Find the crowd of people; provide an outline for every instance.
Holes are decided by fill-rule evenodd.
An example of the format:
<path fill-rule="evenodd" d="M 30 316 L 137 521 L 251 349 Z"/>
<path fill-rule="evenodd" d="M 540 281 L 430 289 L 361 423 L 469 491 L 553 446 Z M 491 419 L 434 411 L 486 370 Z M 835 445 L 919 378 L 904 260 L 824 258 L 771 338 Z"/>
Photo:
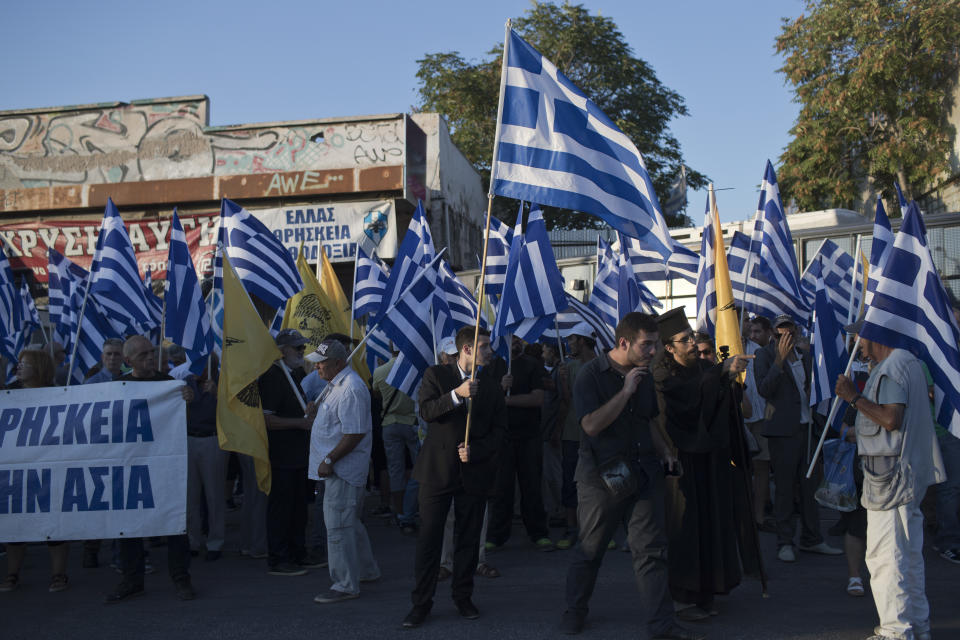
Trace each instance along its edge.
<path fill-rule="evenodd" d="M 377 367 L 367 382 L 349 365 L 354 340 L 331 333 L 314 349 L 296 329 L 281 330 L 274 338 L 282 356 L 258 379 L 273 483 L 269 496 L 258 491 L 253 458 L 221 451 L 216 437 L 217 367 L 196 376 L 183 366 L 184 351 L 175 345 L 161 352 L 145 336 L 106 340 L 99 370 L 88 374 L 87 384 L 181 379 L 187 418 L 187 531 L 166 539 L 169 574 L 179 599 L 195 598 L 189 570 L 193 556 L 213 563 L 223 556 L 227 508 L 238 482 L 243 488 L 240 554 L 265 561 L 269 575 L 298 576 L 313 568 L 328 568 L 331 584 L 314 602 L 331 604 L 359 597 L 362 584 L 382 575 L 363 518 L 390 517 L 401 535 L 417 536 L 410 609 L 400 625 L 412 629 L 428 621 L 439 581 L 449 581 L 456 611 L 467 620 L 482 615 L 472 599 L 474 579 L 500 576 L 490 557 L 510 542 L 517 510 L 531 552 L 570 551 L 560 631 L 573 635 L 583 630 L 605 553 L 618 547 L 630 552 L 639 592 L 638 615 L 651 638 L 704 639 L 695 623 L 723 613 L 716 597 L 731 592 L 746 575 L 766 579 L 759 535 L 776 536 L 777 562 L 796 563 L 806 553 L 847 556 L 846 592 L 853 597 L 865 596 L 864 562 L 879 619 L 874 638 L 930 638 L 930 613 L 924 593 L 922 503 L 927 487 L 936 484 L 936 549 L 944 559 L 960 563 L 960 442 L 932 416 L 929 374 L 911 353 L 862 338 L 855 372 L 837 379 L 835 393 L 849 404 L 842 436 L 857 444 L 859 504 L 828 533 L 844 538 L 843 550 L 826 543 L 815 493 L 822 479 L 822 462 L 807 479 L 813 446 L 826 426 L 823 407 L 810 407 L 810 342 L 790 317 L 744 319 L 745 354 L 730 355 L 709 336 L 692 331 L 682 307 L 656 316 L 630 312 L 616 326 L 614 348 L 603 351 L 588 324 L 577 325 L 563 343 L 526 344 L 514 337 L 506 359 L 494 354 L 487 331 L 466 327 L 438 342 L 437 365 L 427 369 L 414 399 L 386 383 L 397 356 Z M 153 570 L 144 539 L 82 542 L 83 567 L 97 567 L 106 553 L 122 578 L 105 602 L 119 603 L 144 593 L 144 574 Z M 28 389 L 63 384 L 62 347 L 23 350 L 14 387 Z M 52 593 L 66 589 L 68 542 L 49 542 Z M 26 545 L 6 544 L 7 571 L 0 593 L 18 588 Z M 863 323 L 845 327 L 852 341 Z M 364 510 L 368 492 L 380 500 Z"/>

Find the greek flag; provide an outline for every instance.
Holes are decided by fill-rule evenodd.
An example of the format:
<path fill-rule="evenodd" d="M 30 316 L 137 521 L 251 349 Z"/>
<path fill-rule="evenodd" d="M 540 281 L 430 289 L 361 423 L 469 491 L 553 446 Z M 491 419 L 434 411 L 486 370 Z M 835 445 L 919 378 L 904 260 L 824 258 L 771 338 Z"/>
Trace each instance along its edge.
<path fill-rule="evenodd" d="M 933 379 L 936 421 L 960 438 L 960 388 L 956 385 L 960 377 L 960 331 L 953 316 L 950 303 L 939 277 L 926 240 L 924 227 L 917 203 L 911 202 L 885 262 L 876 274 L 876 285 L 872 301 L 867 309 L 862 337 L 890 347 L 906 349 L 924 361 Z"/>
<path fill-rule="evenodd" d="M 400 246 L 392 269 L 383 292 L 379 312 L 375 318 L 373 324 L 379 324 L 386 310 L 390 308 L 397 298 L 413 281 L 422 268 L 436 257 L 436 252 L 422 202 L 418 201 L 418 205 L 413 215 L 406 233 Z"/>
<path fill-rule="evenodd" d="M 813 313 L 813 328 L 811 342 L 813 369 L 809 405 L 814 406 L 833 397 L 837 377 L 844 372 L 848 358 L 842 327 L 829 294 L 829 290 L 823 274 L 828 270 L 824 265 L 815 279 L 815 287 Z M 838 415 L 842 416 L 845 406 L 838 409 Z M 815 259 L 819 263 L 825 259 L 822 255 Z M 844 308 L 844 319 L 847 312 Z"/>
<path fill-rule="evenodd" d="M 894 184 L 902 216 L 905 216 L 908 208 L 908 204 L 906 200 L 903 195 L 899 182 L 895 180 Z"/>
<path fill-rule="evenodd" d="M 364 248 L 358 243 L 356 260 L 357 258 L 353 303 L 353 318 L 358 319 L 366 315 L 375 315 L 380 309 L 384 291 L 389 278 L 390 270 L 372 251 L 369 256 Z"/>
<path fill-rule="evenodd" d="M 439 263 L 438 289 L 434 305 L 435 316 L 438 312 L 444 316 L 437 324 L 438 329 L 437 336 L 451 336 L 463 326 L 473 326 L 477 319 L 477 303 L 471 292 L 457 277 L 448 262 L 444 259 Z M 481 326 L 487 327 L 486 318 L 481 314 L 480 318 Z"/>
<path fill-rule="evenodd" d="M 870 306 L 876 286 L 876 277 L 881 271 L 886 261 L 888 253 L 894 244 L 894 237 L 891 226 L 881 199 L 878 196 L 870 256 L 866 300 L 866 304 Z"/>
<path fill-rule="evenodd" d="M 271 336 L 275 338 L 282 329 L 283 321 L 285 313 L 285 306 L 276 311 L 269 327 L 268 330 Z"/>
<path fill-rule="evenodd" d="M 752 277 L 746 278 L 744 274 L 752 242 L 749 236 L 737 231 L 733 234 L 727 256 L 729 271 L 735 300 L 740 301 L 745 311 L 754 313 L 772 320 L 783 313 L 793 316 L 803 327 L 807 325 L 807 316 L 797 308 L 796 302 L 774 285 L 767 283 L 759 271 L 756 258 L 750 260 Z"/>
<path fill-rule="evenodd" d="M 633 256 L 630 244 L 625 236 L 619 234 L 620 253 L 618 258 L 619 268 L 619 284 L 618 288 L 619 306 L 619 316 L 620 320 L 628 312 L 639 311 L 649 314 L 655 314 L 654 308 L 661 308 L 662 304 L 650 290 L 637 277 L 632 266 Z"/>
<path fill-rule="evenodd" d="M 702 234 L 701 251 L 698 268 L 696 287 L 696 299 L 697 309 L 696 322 L 697 330 L 711 336 L 715 335 L 717 312 L 717 297 L 715 273 L 715 233 L 708 195 Z"/>
<path fill-rule="evenodd" d="M 619 261 L 609 244 L 598 236 L 597 243 L 597 257 L 596 276 L 587 306 L 613 331 L 620 320 L 618 297 L 620 273 Z"/>
<path fill-rule="evenodd" d="M 566 309 L 557 314 L 555 323 L 544 331 L 543 336 L 556 339 L 569 337 L 578 325 L 585 322 L 591 327 L 598 347 L 604 351 L 612 349 L 615 345 L 614 333 L 603 319 L 588 306 L 576 298 L 567 293 L 567 301 L 569 305 Z"/>
<path fill-rule="evenodd" d="M 568 306 L 564 289 L 564 280 L 557 266 L 541 211 L 538 207 L 534 206 L 529 213 L 526 234 L 521 234 L 522 212 L 519 216 L 514 231 L 506 280 L 511 286 L 505 287 L 496 312 L 496 322 L 490 339 L 504 358 L 509 352 L 509 341 L 500 338 L 510 335 L 515 335 L 528 342 L 535 342 L 553 322 L 556 314 Z"/>
<path fill-rule="evenodd" d="M 56 320 L 57 334 L 70 337 L 63 343 L 68 354 L 76 353 L 72 367 L 72 378 L 67 384 L 81 383 L 88 370 L 100 362 L 103 343 L 108 338 L 122 338 L 109 321 L 97 295 L 91 292 L 87 297 L 85 307 L 84 301 L 89 273 L 53 249 L 48 250 L 48 268 L 51 308 L 57 310 L 51 313 L 51 323 Z M 79 318 L 83 309 L 82 324 Z M 81 326 L 78 333 L 78 322 Z"/>
<path fill-rule="evenodd" d="M 122 220 L 112 199 L 108 199 L 90 270 L 90 293 L 97 297 L 115 333 L 119 335 L 134 334 L 146 334 L 158 326 L 146 296 L 135 253 Z"/>
<path fill-rule="evenodd" d="M 814 303 L 819 280 L 822 280 L 828 299 L 841 326 L 847 323 L 848 312 L 852 295 L 854 299 L 853 308 L 858 310 L 862 293 L 861 276 L 857 275 L 854 283 L 855 274 L 860 270 L 857 261 L 832 241 L 826 239 L 801 279 L 801 287 L 810 306 Z"/>
<path fill-rule="evenodd" d="M 28 328 L 31 334 L 34 329 L 39 329 L 42 323 L 40 316 L 28 286 L 27 279 L 23 278 L 21 283 L 21 287 L 19 293 L 20 299 L 21 321 L 21 327 Z"/>
<path fill-rule="evenodd" d="M 301 291 L 304 286 L 293 258 L 284 246 L 263 223 L 237 204 L 224 197 L 221 207 L 221 221 L 218 240 L 224 247 L 231 262 L 246 290 L 274 309 L 281 308 L 286 300 Z M 219 252 L 215 259 L 215 288 L 222 290 L 222 259 Z"/>
<path fill-rule="evenodd" d="M 622 233 L 639 239 L 646 248 L 656 251 L 666 260 L 670 256 L 672 243 L 656 194 L 640 153 L 630 139 L 549 61 L 509 28 L 505 43 L 503 73 L 491 184 L 492 194 L 588 213 L 599 217 Z"/>
<path fill-rule="evenodd" d="M 210 325 L 213 339 L 213 352 L 220 360 L 222 353 L 224 304 L 222 287 L 213 286 L 209 292 L 206 299 L 206 306 L 207 314 L 211 321 Z M 217 259 L 220 260 L 220 253 L 218 248 L 217 255 Z"/>
<path fill-rule="evenodd" d="M 429 307 L 437 289 L 439 277 L 438 269 L 443 255 L 442 251 L 415 274 L 411 283 L 397 298 L 390 309 L 382 315 L 379 327 L 393 342 L 400 354 L 385 382 L 413 398 L 424 371 L 435 363 L 432 319 L 429 312 Z"/>
<path fill-rule="evenodd" d="M 153 290 L 151 268 L 145 271 L 143 283 L 144 289 L 144 294 L 147 301 L 152 321 L 156 323 L 155 328 L 150 331 L 148 337 L 156 344 L 161 345 L 163 338 L 161 332 L 163 317 L 163 300 L 155 294 Z"/>
<path fill-rule="evenodd" d="M 627 238 L 627 245 L 630 255 L 630 260 L 635 274 L 639 282 L 683 279 L 693 284 L 696 283 L 699 264 L 699 258 L 697 254 L 671 239 L 672 245 L 672 252 L 669 258 L 665 261 L 659 253 L 646 249 L 634 238 Z"/>
<path fill-rule="evenodd" d="M 495 217 L 491 215 L 490 231 L 487 243 L 487 255 L 484 288 L 485 295 L 492 297 L 502 295 L 508 263 L 508 256 L 513 234 L 513 230 L 507 225 Z"/>
<path fill-rule="evenodd" d="M 17 331 L 16 322 L 19 315 L 18 307 L 18 294 L 15 284 L 13 273 L 5 251 L 0 246 L 0 336 L 11 335 Z"/>
<path fill-rule="evenodd" d="M 206 360 L 212 349 L 213 339 L 209 314 L 205 304 L 184 231 L 175 210 L 172 217 L 168 255 L 166 301 L 164 326 L 167 339 L 183 347 L 190 365 L 191 372 L 198 376 L 202 373 Z"/>
<path fill-rule="evenodd" d="M 366 360 L 368 368 L 371 372 L 378 366 L 377 359 L 386 362 L 392 358 L 392 347 L 389 339 L 380 329 L 374 329 L 369 335 L 365 344 L 366 348 Z"/>
<path fill-rule="evenodd" d="M 805 324 L 810 311 L 804 299 L 799 283 L 800 279 L 792 236 L 783 210 L 775 173 L 772 165 L 768 159 L 761 188 L 755 229 L 751 246 L 759 275 L 768 283 L 775 286 L 793 301 L 794 315 Z"/>

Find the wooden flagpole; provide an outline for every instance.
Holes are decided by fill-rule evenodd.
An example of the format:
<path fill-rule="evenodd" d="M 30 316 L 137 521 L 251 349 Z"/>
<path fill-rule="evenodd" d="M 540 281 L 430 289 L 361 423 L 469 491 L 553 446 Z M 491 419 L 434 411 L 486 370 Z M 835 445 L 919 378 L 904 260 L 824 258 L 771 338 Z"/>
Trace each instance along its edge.
<path fill-rule="evenodd" d="M 478 295 L 478 305 L 471 356 L 470 379 L 474 378 L 476 370 L 476 361 L 482 305 L 485 286 L 485 278 L 493 200 L 494 199 L 493 186 L 496 176 L 497 160 L 503 108 L 503 103 L 509 45 L 509 37 L 512 21 L 508 19 L 505 25 L 504 49 L 502 55 L 501 78 L 498 106 L 490 181 L 488 192 L 488 204 L 486 218 Z M 464 447 L 468 446 L 471 425 L 472 409 L 472 401 L 468 399 L 467 404 L 468 408 L 464 439 Z"/>

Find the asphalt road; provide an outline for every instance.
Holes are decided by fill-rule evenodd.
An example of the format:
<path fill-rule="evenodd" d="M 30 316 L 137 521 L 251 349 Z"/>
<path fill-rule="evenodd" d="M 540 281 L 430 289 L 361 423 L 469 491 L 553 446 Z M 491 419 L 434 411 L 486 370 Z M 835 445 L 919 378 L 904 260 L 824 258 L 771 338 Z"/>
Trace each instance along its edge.
<path fill-rule="evenodd" d="M 361 598 L 327 606 L 312 603 L 313 596 L 331 585 L 325 568 L 301 577 L 268 576 L 265 561 L 241 557 L 237 550 L 237 513 L 230 513 L 225 557 L 213 563 L 195 558 L 191 570 L 198 599 L 188 602 L 178 601 L 165 570 L 165 548 L 150 549 L 157 572 L 146 577 L 146 595 L 119 604 L 104 605 L 101 598 L 116 585 L 119 576 L 107 566 L 109 552 L 104 548 L 99 569 L 82 569 L 80 544 L 71 545 L 70 588 L 62 593 L 48 594 L 49 564 L 45 546 L 31 544 L 19 590 L 0 595 L 0 639 L 145 638 L 369 638 L 468 639 L 557 638 L 569 552 L 538 552 L 527 542 L 519 524 L 506 548 L 488 558 L 504 575 L 495 579 L 478 578 L 474 599 L 482 614 L 475 622 L 459 619 L 449 597 L 449 583 L 441 583 L 433 611 L 426 624 L 417 630 L 401 630 L 400 623 L 408 610 L 413 570 L 414 541 L 382 519 L 366 517 L 374 551 L 384 575 L 378 583 L 364 584 Z M 877 621 L 871 597 L 853 598 L 845 594 L 845 558 L 800 553 L 797 563 L 787 565 L 776 560 L 774 535 L 760 534 L 770 577 L 768 598 L 762 598 L 759 582 L 747 579 L 729 595 L 717 598 L 721 615 L 704 623 L 689 623 L 715 639 L 796 639 L 857 640 L 868 637 Z M 604 560 L 583 639 L 613 639 L 641 637 L 636 614 L 636 589 L 627 552 L 611 551 Z M 927 593 L 931 603 L 934 639 L 960 638 L 960 611 L 955 603 L 960 567 L 941 559 L 928 544 L 926 549 Z M 823 511 L 825 530 L 836 517 Z"/>

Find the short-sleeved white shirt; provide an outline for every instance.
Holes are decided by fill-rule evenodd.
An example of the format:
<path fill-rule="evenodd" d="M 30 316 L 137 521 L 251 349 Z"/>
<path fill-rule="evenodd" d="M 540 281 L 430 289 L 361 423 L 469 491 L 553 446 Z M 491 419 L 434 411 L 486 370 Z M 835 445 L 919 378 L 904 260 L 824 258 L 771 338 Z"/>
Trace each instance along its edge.
<path fill-rule="evenodd" d="M 350 452 L 334 463 L 334 474 L 353 486 L 363 486 L 366 481 L 372 445 L 372 423 L 369 391 L 359 376 L 348 365 L 333 378 L 321 394 L 316 417 L 312 426 L 308 476 L 313 479 L 319 479 L 317 472 L 320 463 L 339 443 L 345 434 L 366 434 L 360 443 Z"/>

